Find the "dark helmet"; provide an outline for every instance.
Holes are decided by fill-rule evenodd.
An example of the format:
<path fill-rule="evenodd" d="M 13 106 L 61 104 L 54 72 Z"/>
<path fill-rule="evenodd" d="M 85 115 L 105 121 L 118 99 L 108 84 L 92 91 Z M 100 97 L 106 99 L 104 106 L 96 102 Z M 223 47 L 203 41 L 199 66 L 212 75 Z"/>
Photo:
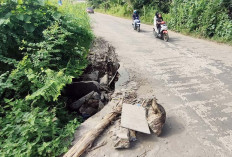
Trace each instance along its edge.
<path fill-rule="evenodd" d="M 155 14 L 158 19 L 159 12 L 155 12 L 157 13 Z"/>

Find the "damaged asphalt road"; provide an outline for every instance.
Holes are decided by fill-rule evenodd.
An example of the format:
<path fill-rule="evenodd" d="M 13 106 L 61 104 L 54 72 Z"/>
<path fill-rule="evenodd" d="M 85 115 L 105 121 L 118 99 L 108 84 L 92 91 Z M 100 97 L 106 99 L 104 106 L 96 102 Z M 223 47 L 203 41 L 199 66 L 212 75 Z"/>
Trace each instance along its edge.
<path fill-rule="evenodd" d="M 232 58 L 232 47 L 203 40 L 185 36 L 169 31 L 170 39 L 168 43 L 154 37 L 152 33 L 152 26 L 141 24 L 141 32 L 139 33 L 133 30 L 131 24 L 131 20 L 123 19 L 107 15 L 96 13 L 91 16 L 95 34 L 110 42 L 116 49 L 120 62 L 122 62 L 129 75 L 134 77 L 141 84 L 137 92 L 139 97 L 147 97 L 155 95 L 159 103 L 163 105 L 167 113 L 167 120 L 161 137 L 141 135 L 145 136 L 131 149 L 119 151 L 102 147 L 97 150 L 93 153 L 99 156 L 135 157 L 145 153 L 147 157 L 151 157 L 156 156 L 160 157 L 201 156 L 230 156 L 232 153 L 232 127 L 231 123 L 232 119 Z M 95 156 L 90 154 L 86 156 Z"/>

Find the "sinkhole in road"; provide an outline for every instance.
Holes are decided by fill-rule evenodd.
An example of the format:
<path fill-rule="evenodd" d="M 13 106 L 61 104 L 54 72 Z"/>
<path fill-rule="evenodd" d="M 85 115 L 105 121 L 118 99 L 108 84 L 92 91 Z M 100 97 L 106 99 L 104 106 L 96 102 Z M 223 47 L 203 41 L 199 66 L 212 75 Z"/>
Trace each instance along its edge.
<path fill-rule="evenodd" d="M 88 58 L 89 64 L 82 75 L 78 78 L 73 79 L 73 82 L 64 89 L 63 95 L 67 97 L 67 105 L 68 109 L 72 112 L 76 112 L 78 116 L 82 116 L 84 120 L 90 117 L 102 109 L 111 100 L 111 96 L 114 92 L 115 89 L 118 89 L 129 81 L 129 75 L 122 63 L 119 62 L 117 55 L 115 52 L 115 48 L 107 42 L 101 38 L 97 38 L 94 42 L 89 54 Z"/>

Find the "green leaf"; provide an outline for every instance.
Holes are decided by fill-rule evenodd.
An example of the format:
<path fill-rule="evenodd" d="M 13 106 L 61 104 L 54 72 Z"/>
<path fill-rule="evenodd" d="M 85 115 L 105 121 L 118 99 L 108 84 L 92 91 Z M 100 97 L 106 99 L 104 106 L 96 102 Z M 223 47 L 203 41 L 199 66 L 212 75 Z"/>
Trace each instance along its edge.
<path fill-rule="evenodd" d="M 26 23 L 30 22 L 31 18 L 32 17 L 28 15 L 24 15 L 24 20 Z"/>
<path fill-rule="evenodd" d="M 4 25 L 5 19 L 0 19 L 0 27 L 3 23 Z"/>
<path fill-rule="evenodd" d="M 24 29 L 28 32 L 32 32 L 31 33 L 35 30 L 35 26 L 33 24 L 29 24 L 27 23 L 23 25 Z"/>
<path fill-rule="evenodd" d="M 24 19 L 24 15 L 23 14 L 20 14 L 16 15 L 16 18 L 19 20 L 23 21 Z"/>
<path fill-rule="evenodd" d="M 55 12 L 53 15 L 56 20 L 60 19 L 61 15 L 59 12 Z"/>
<path fill-rule="evenodd" d="M 6 19 L 11 17 L 12 13 L 10 12 L 8 12 L 5 16 Z"/>

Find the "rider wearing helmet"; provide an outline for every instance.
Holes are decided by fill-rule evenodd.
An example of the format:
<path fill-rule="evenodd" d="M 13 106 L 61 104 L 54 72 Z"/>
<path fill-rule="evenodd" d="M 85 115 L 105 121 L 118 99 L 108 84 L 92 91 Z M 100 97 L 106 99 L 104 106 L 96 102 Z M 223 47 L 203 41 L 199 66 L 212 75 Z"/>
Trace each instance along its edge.
<path fill-rule="evenodd" d="M 161 23 L 163 20 L 161 13 L 158 13 L 158 17 L 156 19 L 157 27 L 159 35 L 160 34 L 161 24 Z"/>
<path fill-rule="evenodd" d="M 139 19 L 139 16 L 137 10 L 134 10 L 132 17 L 133 20 L 138 19 Z"/>

